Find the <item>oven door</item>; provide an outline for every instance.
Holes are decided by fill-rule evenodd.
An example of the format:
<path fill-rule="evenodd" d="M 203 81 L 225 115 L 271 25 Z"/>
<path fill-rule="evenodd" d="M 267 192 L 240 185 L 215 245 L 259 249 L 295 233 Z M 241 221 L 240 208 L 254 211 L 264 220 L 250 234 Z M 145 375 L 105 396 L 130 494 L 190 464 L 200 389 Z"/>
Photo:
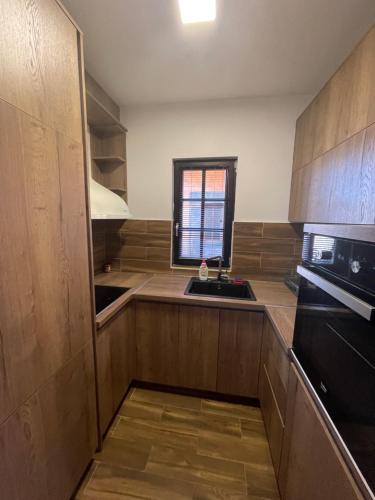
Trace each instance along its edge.
<path fill-rule="evenodd" d="M 294 353 L 355 461 L 372 490 L 375 491 L 375 323 L 370 319 L 373 315 L 373 308 L 369 305 L 344 291 L 302 266 L 298 268 L 301 277 L 293 345 Z"/>

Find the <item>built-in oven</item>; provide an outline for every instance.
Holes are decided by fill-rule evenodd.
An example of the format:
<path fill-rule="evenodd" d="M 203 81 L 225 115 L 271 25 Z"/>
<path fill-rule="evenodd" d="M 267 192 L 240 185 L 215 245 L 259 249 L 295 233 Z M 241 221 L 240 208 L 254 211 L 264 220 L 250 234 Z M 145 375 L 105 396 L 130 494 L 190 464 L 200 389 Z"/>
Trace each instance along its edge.
<path fill-rule="evenodd" d="M 347 461 L 368 491 L 375 492 L 375 243 L 308 232 L 304 234 L 303 261 L 298 270 L 300 280 L 297 311 L 292 355 L 303 370 L 331 424 L 331 429 L 339 439 Z"/>

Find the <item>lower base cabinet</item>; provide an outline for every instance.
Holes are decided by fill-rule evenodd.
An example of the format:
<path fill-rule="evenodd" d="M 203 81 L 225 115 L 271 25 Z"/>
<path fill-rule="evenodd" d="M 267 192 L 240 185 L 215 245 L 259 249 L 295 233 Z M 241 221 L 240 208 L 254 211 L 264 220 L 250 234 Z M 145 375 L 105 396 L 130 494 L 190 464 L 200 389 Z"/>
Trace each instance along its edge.
<path fill-rule="evenodd" d="M 232 394 L 240 396 L 252 397 L 257 398 L 262 337 L 263 313 L 243 311 L 220 310 L 220 326 L 219 343 L 217 391 L 224 394 Z"/>
<path fill-rule="evenodd" d="M 217 308 L 138 301 L 136 308 L 137 380 L 200 390 L 213 391 L 239 396 L 258 397 L 258 386 L 263 317 L 263 312 L 227 310 Z"/>
<path fill-rule="evenodd" d="M 177 305 L 154 302 L 148 302 L 138 301 L 136 304 L 136 317 L 135 321 L 136 329 L 136 379 L 142 381 L 168 385 L 174 385 L 177 375 L 178 366 L 177 362 L 178 356 L 178 338 L 179 306 Z"/>
<path fill-rule="evenodd" d="M 281 494 L 283 500 L 355 500 L 363 498 L 349 471 L 320 414 L 303 381 L 299 375 L 294 365 L 291 366 L 289 381 L 287 413 L 279 478 L 279 486 Z"/>
<path fill-rule="evenodd" d="M 179 386 L 202 390 L 212 391 L 216 391 L 218 350 L 219 336 L 219 310 L 212 308 L 185 306 L 179 306 L 178 352 L 177 363 L 178 376 L 175 381 Z"/>
<path fill-rule="evenodd" d="M 121 402 L 126 393 L 130 383 L 135 375 L 135 350 L 134 327 L 134 310 L 133 303 L 127 306 L 110 321 L 97 331 L 96 347 L 98 389 L 98 397 L 100 429 L 102 435 L 105 433 Z"/>
<path fill-rule="evenodd" d="M 268 439 L 276 477 L 278 476 L 279 471 L 283 439 L 286 415 L 287 395 L 290 362 L 287 353 L 281 345 L 280 340 L 267 316 L 264 322 L 259 383 L 259 396 L 263 418 Z"/>
<path fill-rule="evenodd" d="M 283 441 L 284 429 L 284 422 L 282 418 L 266 367 L 262 364 L 260 374 L 259 395 L 264 423 L 268 440 L 276 477 L 278 477 L 280 464 Z"/>

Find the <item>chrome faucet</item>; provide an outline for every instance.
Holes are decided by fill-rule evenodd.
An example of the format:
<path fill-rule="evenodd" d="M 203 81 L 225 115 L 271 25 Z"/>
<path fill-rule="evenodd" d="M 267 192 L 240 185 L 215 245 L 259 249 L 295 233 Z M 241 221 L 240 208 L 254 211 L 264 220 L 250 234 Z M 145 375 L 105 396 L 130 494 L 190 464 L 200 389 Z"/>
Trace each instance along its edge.
<path fill-rule="evenodd" d="M 211 257 L 206 259 L 206 262 L 216 260 L 220 261 L 219 262 L 217 278 L 218 281 L 221 281 L 222 275 L 222 268 L 223 258 L 220 254 L 219 256 Z"/>

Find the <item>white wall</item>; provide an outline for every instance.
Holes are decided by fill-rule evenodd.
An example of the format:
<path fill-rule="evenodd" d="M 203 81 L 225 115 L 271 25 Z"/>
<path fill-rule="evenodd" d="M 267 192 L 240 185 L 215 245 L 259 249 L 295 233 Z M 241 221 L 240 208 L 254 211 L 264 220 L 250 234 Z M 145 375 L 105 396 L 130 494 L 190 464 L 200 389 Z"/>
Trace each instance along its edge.
<path fill-rule="evenodd" d="M 238 156 L 235 221 L 248 221 L 287 222 L 295 126 L 296 119 L 310 100 L 309 96 L 278 97 L 189 103 L 127 108 L 121 110 L 122 121 L 129 129 L 127 141 L 129 205 L 134 217 L 142 219 L 170 219 L 172 215 L 172 182 L 173 158 Z"/>

